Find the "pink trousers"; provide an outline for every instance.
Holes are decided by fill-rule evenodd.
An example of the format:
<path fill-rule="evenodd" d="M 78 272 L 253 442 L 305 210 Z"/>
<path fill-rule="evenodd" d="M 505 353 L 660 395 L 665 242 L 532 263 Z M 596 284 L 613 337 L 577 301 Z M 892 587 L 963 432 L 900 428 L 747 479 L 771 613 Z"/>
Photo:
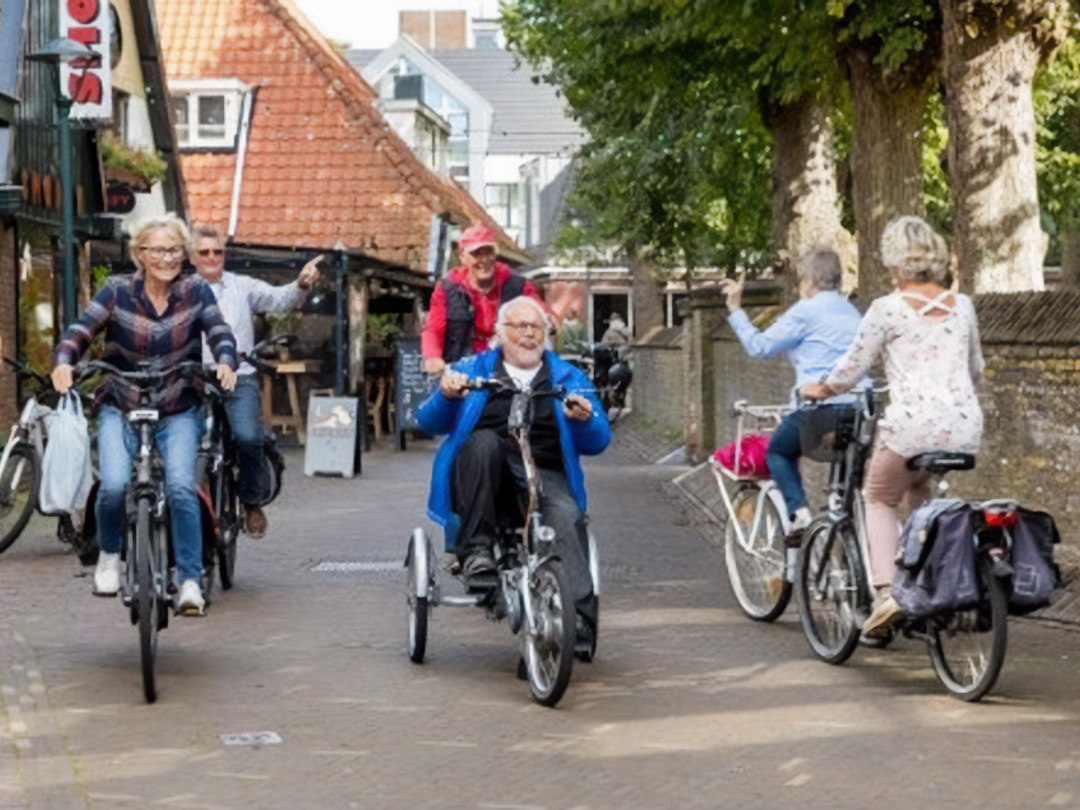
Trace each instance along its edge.
<path fill-rule="evenodd" d="M 909 510 L 913 510 L 929 499 L 929 474 L 924 471 L 912 471 L 907 468 L 905 458 L 879 443 L 874 447 L 865 477 L 863 490 L 866 512 L 871 574 L 874 587 L 891 585 L 895 572 L 895 560 L 900 531 L 896 509 L 907 494 Z"/>

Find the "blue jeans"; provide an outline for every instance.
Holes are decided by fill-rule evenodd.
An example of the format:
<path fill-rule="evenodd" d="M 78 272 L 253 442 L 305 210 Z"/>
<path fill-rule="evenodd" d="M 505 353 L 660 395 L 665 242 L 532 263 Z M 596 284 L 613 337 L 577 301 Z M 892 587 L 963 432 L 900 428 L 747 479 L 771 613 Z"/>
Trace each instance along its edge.
<path fill-rule="evenodd" d="M 801 455 L 800 428 L 804 412 L 797 410 L 784 417 L 774 432 L 767 451 L 767 462 L 771 479 L 775 482 L 781 493 L 789 515 L 793 515 L 800 508 L 808 506 L 799 469 L 799 459 Z"/>
<path fill-rule="evenodd" d="M 197 455 L 203 424 L 195 408 L 181 413 L 161 418 L 154 428 L 155 441 L 164 463 L 166 495 L 170 514 L 173 545 L 179 580 L 196 579 L 202 575 L 203 545 L 200 507 L 194 479 Z M 98 424 L 98 441 L 101 481 L 97 497 L 96 510 L 100 549 L 107 553 L 117 553 L 121 551 L 126 523 L 126 491 L 133 474 L 132 459 L 138 448 L 138 437 L 121 411 L 115 407 L 103 406 L 100 410 Z"/>
<path fill-rule="evenodd" d="M 238 498 L 243 505 L 256 505 L 267 497 L 270 484 L 266 465 L 260 387 L 254 374 L 238 376 L 235 390 L 225 396 L 224 404 L 232 437 L 237 447 L 239 469 Z"/>

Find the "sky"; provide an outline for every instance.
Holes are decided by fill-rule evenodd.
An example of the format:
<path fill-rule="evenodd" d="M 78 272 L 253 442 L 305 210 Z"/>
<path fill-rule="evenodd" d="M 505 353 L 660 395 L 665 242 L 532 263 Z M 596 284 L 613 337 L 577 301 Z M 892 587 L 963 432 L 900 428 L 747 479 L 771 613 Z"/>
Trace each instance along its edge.
<path fill-rule="evenodd" d="M 390 45 L 398 36 L 398 11 L 403 10 L 432 10 L 465 9 L 474 17 L 498 17 L 498 0 L 360 0 L 354 3 L 343 0 L 295 0 L 302 11 L 323 34 L 329 38 L 350 43 L 350 47 L 368 49 L 381 49 Z"/>

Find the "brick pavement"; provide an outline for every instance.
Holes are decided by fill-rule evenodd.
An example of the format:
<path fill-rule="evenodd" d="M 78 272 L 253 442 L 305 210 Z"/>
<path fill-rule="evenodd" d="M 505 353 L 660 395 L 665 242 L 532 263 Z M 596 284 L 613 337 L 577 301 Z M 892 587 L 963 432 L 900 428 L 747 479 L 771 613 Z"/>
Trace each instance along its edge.
<path fill-rule="evenodd" d="M 1080 635 L 1030 624 L 1014 625 L 1009 658 L 993 701 L 968 707 L 942 695 L 919 645 L 903 641 L 887 653 L 859 652 L 847 667 L 831 668 L 811 658 L 791 611 L 771 627 L 744 620 L 727 592 L 720 555 L 685 523 L 685 510 L 661 489 L 673 471 L 641 463 L 621 445 L 589 465 L 593 514 L 605 575 L 598 663 L 577 668 L 568 694 L 557 711 L 534 706 L 514 674 L 518 655 L 505 625 L 488 622 L 478 610 L 434 610 L 427 663 L 419 668 L 406 661 L 401 562 L 408 530 L 422 518 L 430 445 L 414 444 L 406 454 L 381 450 L 365 458 L 364 476 L 353 481 L 302 478 L 300 457 L 292 453 L 283 496 L 270 510 L 271 530 L 265 541 L 242 541 L 237 588 L 217 598 L 207 619 L 175 621 L 161 637 L 159 704 L 141 703 L 135 633 L 116 602 L 88 597 L 88 580 L 39 525 L 0 559 L 0 660 L 11 661 L 11 632 L 20 633 L 44 687 L 43 699 L 23 710 L 38 733 L 64 741 L 50 756 L 48 778 L 23 771 L 28 786 L 12 806 L 20 809 L 60 786 L 73 808 L 255 808 L 259 810 L 542 807 L 547 808 L 855 808 L 1080 806 L 1080 753 L 1074 733 L 1080 714 Z M 224 746 L 221 733 L 275 730 L 283 743 L 258 747 Z M 0 744 L 0 775 L 14 735 L 9 714 Z M 14 677 L 0 665 L 3 687 Z"/>

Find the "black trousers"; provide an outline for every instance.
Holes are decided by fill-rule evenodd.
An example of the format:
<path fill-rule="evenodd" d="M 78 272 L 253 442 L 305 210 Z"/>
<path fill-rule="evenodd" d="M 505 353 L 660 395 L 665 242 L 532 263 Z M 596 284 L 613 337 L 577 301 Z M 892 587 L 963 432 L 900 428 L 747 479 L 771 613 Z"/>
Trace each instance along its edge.
<path fill-rule="evenodd" d="M 473 432 L 466 441 L 454 462 L 451 487 L 454 510 L 462 520 L 458 541 L 458 554 L 464 556 L 478 546 L 491 549 L 502 518 L 520 518 L 522 504 L 527 500 L 527 487 L 524 464 L 509 442 L 493 430 L 482 429 Z M 563 471 L 540 469 L 542 492 L 540 502 L 543 523 L 556 531 L 553 551 L 561 559 L 570 581 L 571 594 L 579 613 L 594 622 L 597 608 L 588 567 L 588 541 L 584 520 Z"/>

